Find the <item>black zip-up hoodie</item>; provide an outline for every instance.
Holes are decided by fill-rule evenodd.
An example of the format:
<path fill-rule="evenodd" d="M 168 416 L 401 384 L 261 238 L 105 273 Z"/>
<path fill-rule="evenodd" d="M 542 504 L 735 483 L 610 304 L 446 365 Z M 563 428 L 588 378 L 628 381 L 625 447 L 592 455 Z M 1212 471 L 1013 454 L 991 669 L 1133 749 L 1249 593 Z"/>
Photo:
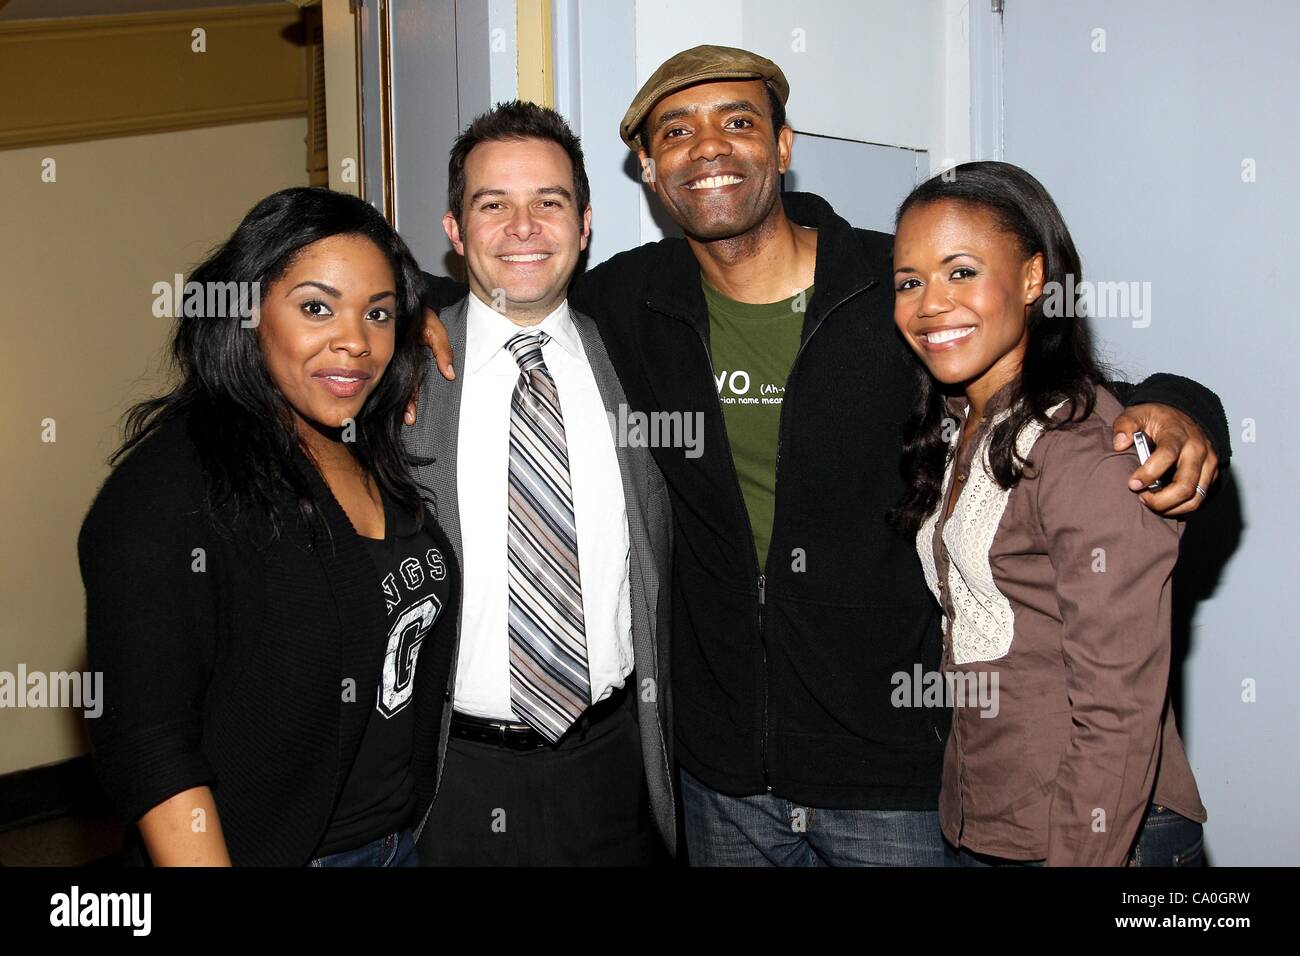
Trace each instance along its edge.
<path fill-rule="evenodd" d="M 633 412 L 696 414 L 703 423 L 702 454 L 678 446 L 652 449 L 672 494 L 675 523 L 672 695 L 678 759 L 683 767 L 715 790 L 738 796 L 771 791 L 797 803 L 826 808 L 935 809 L 949 712 L 939 707 L 894 707 L 899 675 L 938 671 L 941 648 L 938 610 L 926 589 L 912 537 L 892 530 L 885 516 L 904 491 L 899 466 L 904 427 L 915 396 L 914 360 L 893 325 L 892 236 L 853 228 L 816 195 L 785 192 L 782 203 L 792 222 L 818 228 L 815 291 L 805 315 L 801 343 L 784 391 L 777 461 L 775 517 L 767 566 L 761 568 L 731 455 L 710 358 L 708 314 L 697 261 L 685 239 L 668 239 L 619 254 L 574 280 L 570 303 L 596 320 Z M 1227 450 L 1226 421 L 1214 395 L 1176 376 L 1155 376 L 1131 399 L 1174 404 L 1208 425 L 1217 448 Z M 465 287 L 429 276 L 428 304 L 440 308 L 464 294 Z"/>

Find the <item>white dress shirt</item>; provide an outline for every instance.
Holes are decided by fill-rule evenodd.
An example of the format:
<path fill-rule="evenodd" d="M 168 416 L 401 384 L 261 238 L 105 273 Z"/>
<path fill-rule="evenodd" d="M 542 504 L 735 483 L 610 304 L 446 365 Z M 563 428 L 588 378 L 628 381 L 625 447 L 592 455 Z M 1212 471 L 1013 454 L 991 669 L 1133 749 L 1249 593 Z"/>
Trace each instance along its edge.
<path fill-rule="evenodd" d="M 517 721 L 511 709 L 508 654 L 508 568 L 507 548 L 510 403 L 521 370 L 504 343 L 524 329 L 470 293 L 466 312 L 467 332 L 458 435 L 457 476 L 463 559 L 462 624 L 454 697 L 455 711 L 484 718 Z M 559 393 L 569 457 L 578 547 L 579 570 L 593 704 L 623 685 L 633 666 L 629 582 L 629 535 L 622 481 L 609 419 L 566 301 L 535 327 L 551 336 L 542 354 Z"/>

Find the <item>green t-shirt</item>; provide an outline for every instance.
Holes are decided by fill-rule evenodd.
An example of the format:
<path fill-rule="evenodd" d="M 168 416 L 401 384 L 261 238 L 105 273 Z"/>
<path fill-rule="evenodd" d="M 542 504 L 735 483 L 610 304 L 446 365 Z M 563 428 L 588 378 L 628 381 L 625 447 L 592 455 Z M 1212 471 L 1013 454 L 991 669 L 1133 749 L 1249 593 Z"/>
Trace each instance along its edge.
<path fill-rule="evenodd" d="M 740 303 L 725 296 L 701 279 L 709 313 L 711 356 L 731 451 L 754 536 L 760 569 L 765 567 L 772 532 L 775 506 L 776 462 L 781 409 L 787 377 L 797 353 L 808 302 L 812 299 L 813 287 L 780 302 L 761 304 Z"/>

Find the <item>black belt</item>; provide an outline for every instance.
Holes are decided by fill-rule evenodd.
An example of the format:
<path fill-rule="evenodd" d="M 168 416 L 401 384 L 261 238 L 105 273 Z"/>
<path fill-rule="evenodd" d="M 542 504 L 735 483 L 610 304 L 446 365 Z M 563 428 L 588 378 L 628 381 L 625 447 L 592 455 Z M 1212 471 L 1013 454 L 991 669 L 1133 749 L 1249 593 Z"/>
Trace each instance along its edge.
<path fill-rule="evenodd" d="M 536 750 L 551 746 L 549 741 L 528 724 L 482 718 L 454 711 L 449 729 L 450 735 L 463 739 L 492 744 L 514 750 L 525 751 Z M 601 722 L 617 711 L 626 700 L 629 686 L 635 681 L 631 675 L 623 687 L 614 690 L 609 697 L 587 708 L 561 740 L 576 730 L 580 731 Z"/>

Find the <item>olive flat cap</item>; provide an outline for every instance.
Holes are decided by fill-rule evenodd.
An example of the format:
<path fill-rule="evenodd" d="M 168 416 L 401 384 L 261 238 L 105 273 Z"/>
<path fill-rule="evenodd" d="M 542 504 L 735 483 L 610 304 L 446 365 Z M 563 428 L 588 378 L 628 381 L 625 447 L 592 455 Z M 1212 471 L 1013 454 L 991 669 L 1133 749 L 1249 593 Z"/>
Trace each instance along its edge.
<path fill-rule="evenodd" d="M 619 130 L 622 140 L 633 150 L 637 149 L 637 133 L 640 126 L 657 102 L 667 95 L 700 83 L 730 80 L 763 80 L 784 104 L 788 101 L 789 84 L 781 68 L 773 61 L 743 49 L 713 45 L 700 45 L 676 54 L 663 63 L 638 91 L 621 122 Z"/>

